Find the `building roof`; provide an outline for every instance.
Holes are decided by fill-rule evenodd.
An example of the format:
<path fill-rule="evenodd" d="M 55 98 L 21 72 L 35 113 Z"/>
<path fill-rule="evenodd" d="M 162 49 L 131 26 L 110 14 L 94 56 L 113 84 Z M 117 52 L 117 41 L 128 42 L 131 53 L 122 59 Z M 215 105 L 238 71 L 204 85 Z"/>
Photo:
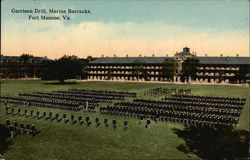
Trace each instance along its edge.
<path fill-rule="evenodd" d="M 166 59 L 174 59 L 171 57 L 104 57 L 97 59 L 89 63 L 96 64 L 125 64 L 129 64 L 134 63 L 138 61 L 139 62 L 141 62 L 149 64 L 159 64 L 163 63 Z"/>
<path fill-rule="evenodd" d="M 250 62 L 250 57 L 196 57 L 196 59 L 198 59 L 200 64 L 248 64 L 249 66 Z"/>
<path fill-rule="evenodd" d="M 163 63 L 166 59 L 172 60 L 175 58 L 171 57 L 103 57 L 90 62 L 92 64 L 128 64 L 135 63 L 136 61 L 145 63 L 150 64 L 159 64 Z M 198 59 L 200 64 L 250 64 L 250 57 L 196 57 L 194 58 Z"/>

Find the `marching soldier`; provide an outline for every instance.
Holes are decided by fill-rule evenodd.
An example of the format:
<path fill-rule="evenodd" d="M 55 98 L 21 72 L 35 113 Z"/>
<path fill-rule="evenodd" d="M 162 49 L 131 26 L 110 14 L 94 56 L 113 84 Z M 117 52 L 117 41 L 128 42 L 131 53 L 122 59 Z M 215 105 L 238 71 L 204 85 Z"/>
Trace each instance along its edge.
<path fill-rule="evenodd" d="M 81 126 L 83 125 L 83 121 L 82 118 L 79 122 Z"/>
<path fill-rule="evenodd" d="M 13 116 L 14 114 L 15 109 L 13 108 L 11 108 L 11 112 Z"/>
<path fill-rule="evenodd" d="M 72 112 L 71 116 L 71 120 L 73 124 L 74 122 L 74 116 Z"/>
<path fill-rule="evenodd" d="M 14 137 L 14 126 L 12 125 L 10 125 L 10 131 L 12 140 Z"/>
<path fill-rule="evenodd" d="M 96 127 L 98 127 L 100 125 L 98 116 L 96 119 L 95 117 Z"/>
<path fill-rule="evenodd" d="M 39 119 L 40 112 L 38 110 L 36 114 L 38 119 Z"/>
<path fill-rule="evenodd" d="M 19 118 L 21 115 L 21 109 L 19 107 L 18 112 Z"/>
<path fill-rule="evenodd" d="M 9 107 L 5 107 L 6 112 L 7 116 L 8 114 Z"/>
<path fill-rule="evenodd" d="M 30 124 L 28 122 L 26 125 L 26 132 L 28 136 L 30 133 Z"/>
<path fill-rule="evenodd" d="M 20 124 L 20 129 L 22 136 L 24 132 L 24 125 L 22 121 Z"/>
<path fill-rule="evenodd" d="M 17 134 L 18 128 L 18 123 L 15 119 L 14 124 L 14 130 L 15 134 Z"/>
<path fill-rule="evenodd" d="M 86 101 L 86 106 L 85 104 L 86 113 L 88 110 L 88 101 Z"/>
<path fill-rule="evenodd" d="M 79 122 L 82 120 L 82 116 L 80 114 L 78 118 Z"/>
<path fill-rule="evenodd" d="M 10 120 L 8 118 L 6 121 L 6 126 L 9 130 L 10 124 Z"/>
<path fill-rule="evenodd" d="M 52 112 L 50 112 L 49 114 L 49 118 L 52 122 Z"/>
<path fill-rule="evenodd" d="M 117 125 L 116 127 L 116 120 L 114 120 L 112 121 L 113 127 L 113 129 L 116 129 Z"/>
<path fill-rule="evenodd" d="M 59 120 L 59 114 L 57 113 L 55 118 L 56 118 L 57 123 Z"/>
<path fill-rule="evenodd" d="M 87 122 L 91 119 L 87 116 L 85 119 L 86 121 Z"/>
<path fill-rule="evenodd" d="M 64 124 L 65 122 L 66 124 L 66 113 L 63 113 Z"/>
<path fill-rule="evenodd" d="M 109 127 L 108 126 L 108 119 L 106 117 L 104 120 L 105 128 Z"/>
<path fill-rule="evenodd" d="M 88 128 L 91 124 L 90 120 L 88 120 L 87 122 L 87 126 Z"/>
<path fill-rule="evenodd" d="M 30 115 L 33 119 L 33 112 L 35 111 L 31 110 Z"/>
<path fill-rule="evenodd" d="M 124 121 L 124 126 L 125 132 L 127 129 L 127 127 L 128 123 L 126 119 Z"/>
<path fill-rule="evenodd" d="M 27 117 L 27 109 L 26 108 L 24 112 L 26 119 Z"/>
<path fill-rule="evenodd" d="M 36 132 L 36 129 L 34 124 L 32 124 L 31 129 L 31 135 L 34 136 Z"/>
<path fill-rule="evenodd" d="M 140 116 L 139 125 L 142 125 L 143 118 L 144 117 Z"/>
<path fill-rule="evenodd" d="M 45 121 L 46 119 L 46 112 L 43 112 L 43 117 Z"/>
<path fill-rule="evenodd" d="M 149 128 L 151 123 L 149 118 L 148 120 L 147 118 L 146 126 L 144 127 Z"/>

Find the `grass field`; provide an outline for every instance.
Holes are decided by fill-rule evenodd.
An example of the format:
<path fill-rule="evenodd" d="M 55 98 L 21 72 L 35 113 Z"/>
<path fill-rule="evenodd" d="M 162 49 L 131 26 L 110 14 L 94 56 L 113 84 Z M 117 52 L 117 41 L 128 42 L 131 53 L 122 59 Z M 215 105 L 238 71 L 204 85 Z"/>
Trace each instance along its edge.
<path fill-rule="evenodd" d="M 178 150 L 177 146 L 184 144 L 185 141 L 177 136 L 172 129 L 183 129 L 183 125 L 163 122 L 158 122 L 157 124 L 153 122 L 150 129 L 146 129 L 138 124 L 138 120 L 134 119 L 128 119 L 129 127 L 126 133 L 123 129 L 123 122 L 124 118 L 106 116 L 109 120 L 116 119 L 118 123 L 118 127 L 115 131 L 110 127 L 105 130 L 103 123 L 97 128 L 93 125 L 87 129 L 86 124 L 80 127 L 79 123 L 73 124 L 47 120 L 21 117 L 17 116 L 8 116 L 12 122 L 13 120 L 34 123 L 41 132 L 34 137 L 19 135 L 14 138 L 10 147 L 4 154 L 3 158 L 12 160 L 29 159 L 198 159 L 197 155 L 190 153 L 185 153 Z M 1 84 L 1 95 L 8 95 L 15 96 L 19 93 L 31 93 L 35 91 L 45 92 L 57 90 L 66 90 L 72 88 L 79 88 L 101 90 L 105 90 L 126 91 L 137 92 L 139 98 L 153 98 L 143 96 L 143 91 L 158 87 L 192 89 L 192 94 L 200 95 L 234 97 L 246 98 L 247 102 L 242 113 L 237 129 L 243 129 L 249 131 L 249 98 L 247 86 L 233 86 L 211 85 L 179 85 L 156 83 L 105 82 L 79 82 L 76 84 L 49 84 L 45 81 L 35 80 L 37 81 L 13 80 L 9 81 L 3 81 Z M 73 113 L 77 116 L 81 114 L 85 117 L 88 115 L 93 123 L 95 117 L 99 117 L 102 123 L 105 116 L 100 116 L 98 113 L 94 114 L 87 114 L 81 111 Z M 5 124 L 6 118 L 4 105 L 2 103 L 0 109 L 0 123 Z M 52 111 L 61 115 L 65 111 L 29 107 L 28 110 Z M 13 105 L 8 106 L 24 109 L 28 107 Z M 68 118 L 71 112 L 67 112 Z M 156 99 L 162 97 L 152 97 Z"/>

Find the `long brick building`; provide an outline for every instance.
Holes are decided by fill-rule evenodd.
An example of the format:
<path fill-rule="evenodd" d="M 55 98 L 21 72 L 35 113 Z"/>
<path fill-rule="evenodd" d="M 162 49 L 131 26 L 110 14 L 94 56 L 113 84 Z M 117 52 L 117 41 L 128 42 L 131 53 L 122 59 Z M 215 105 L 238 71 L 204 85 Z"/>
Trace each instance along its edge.
<path fill-rule="evenodd" d="M 219 57 L 211 57 L 207 56 L 201 57 L 195 55 L 191 53 L 189 48 L 185 47 L 182 52 L 177 53 L 172 57 L 111 57 L 102 57 L 91 62 L 88 67 L 88 79 L 97 80 L 121 80 L 158 81 L 189 82 L 193 81 L 198 82 L 216 82 L 247 83 L 250 79 L 250 57 L 240 57 L 237 55 L 234 57 L 223 57 L 222 55 Z M 182 66 L 183 62 L 188 59 L 194 59 L 198 61 L 195 77 L 191 77 L 183 79 L 181 79 L 183 70 Z M 174 69 L 175 74 L 172 79 L 168 79 L 161 74 L 164 70 L 164 63 L 167 61 L 173 61 L 178 65 Z M 139 77 L 135 70 L 138 70 L 139 65 L 141 71 Z M 142 74 L 146 72 L 147 73 L 146 78 Z"/>

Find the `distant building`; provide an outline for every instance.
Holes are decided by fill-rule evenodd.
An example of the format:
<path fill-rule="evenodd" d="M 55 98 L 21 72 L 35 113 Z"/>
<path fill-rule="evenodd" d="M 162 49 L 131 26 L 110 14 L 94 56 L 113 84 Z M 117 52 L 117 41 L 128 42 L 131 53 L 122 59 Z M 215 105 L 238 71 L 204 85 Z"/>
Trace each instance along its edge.
<path fill-rule="evenodd" d="M 41 72 L 43 69 L 44 68 L 43 63 L 44 62 L 50 60 L 46 57 L 32 57 L 26 62 L 25 62 L 18 56 L 5 56 L 1 55 L 0 62 L 0 78 L 3 79 L 9 79 L 28 78 L 40 78 Z"/>
<path fill-rule="evenodd" d="M 164 70 L 164 64 L 166 60 L 175 61 L 173 62 L 177 63 L 176 73 L 170 81 L 175 82 L 194 82 L 214 82 L 218 83 L 222 82 L 237 83 L 245 83 L 250 80 L 250 57 L 239 57 L 238 55 L 234 57 L 223 57 L 222 55 L 219 57 L 199 57 L 194 54 L 190 53 L 190 49 L 188 47 L 184 47 L 182 52 L 177 53 L 172 57 L 132 57 L 102 57 L 91 62 L 88 67 L 88 79 L 101 80 L 135 80 L 137 79 L 141 81 L 149 80 L 150 81 L 169 81 L 168 79 L 161 74 Z M 188 59 L 193 59 L 198 60 L 197 71 L 195 77 L 182 79 L 182 66 L 183 62 Z M 138 66 L 140 66 L 140 74 L 138 77 Z M 144 75 L 142 75 L 146 73 L 146 79 Z"/>

